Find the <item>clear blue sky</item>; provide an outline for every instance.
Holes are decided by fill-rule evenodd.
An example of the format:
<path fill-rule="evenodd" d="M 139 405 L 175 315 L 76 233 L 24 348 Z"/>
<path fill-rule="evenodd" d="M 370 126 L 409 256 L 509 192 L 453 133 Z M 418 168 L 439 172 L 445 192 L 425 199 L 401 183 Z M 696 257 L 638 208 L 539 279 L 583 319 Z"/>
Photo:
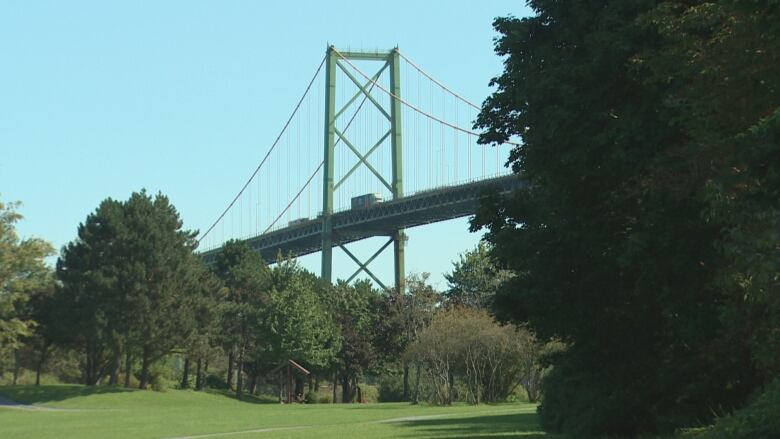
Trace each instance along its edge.
<path fill-rule="evenodd" d="M 388 48 L 398 45 L 402 51 L 439 79 L 473 101 L 480 102 L 489 94 L 488 79 L 501 72 L 501 60 L 493 52 L 493 18 L 510 14 L 521 17 L 529 12 L 522 1 L 396 1 L 387 3 L 298 1 L 278 2 L 242 1 L 139 1 L 111 2 L 4 0 L 0 5 L 0 195 L 3 201 L 23 201 L 21 235 L 43 237 L 58 248 L 75 237 L 77 225 L 106 197 L 124 199 L 140 188 L 166 193 L 178 208 L 187 228 L 205 229 L 239 188 L 265 153 L 322 56 L 327 43 L 359 49 Z M 408 230 L 407 271 L 432 272 L 433 282 L 444 288 L 442 273 L 448 271 L 459 253 L 474 246 L 480 237 L 468 232 L 466 218 Z M 355 266 L 336 250 L 334 277 L 347 277 Z M 372 264 L 381 279 L 391 281 L 392 269 L 389 253 Z M 355 246 L 355 252 L 366 257 L 380 243 L 367 241 Z M 318 254 L 300 259 L 309 269 L 319 271 Z"/>

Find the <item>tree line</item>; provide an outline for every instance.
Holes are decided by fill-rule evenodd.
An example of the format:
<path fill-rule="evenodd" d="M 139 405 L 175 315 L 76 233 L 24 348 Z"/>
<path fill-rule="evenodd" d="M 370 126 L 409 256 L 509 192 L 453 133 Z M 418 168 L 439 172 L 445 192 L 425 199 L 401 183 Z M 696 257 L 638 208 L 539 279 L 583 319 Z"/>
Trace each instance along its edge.
<path fill-rule="evenodd" d="M 376 289 L 369 281 L 327 283 L 282 254 L 271 266 L 242 241 L 227 241 L 210 266 L 197 253 L 196 233 L 185 229 L 176 209 L 164 195 L 140 191 L 123 201 L 106 199 L 77 228 L 77 238 L 63 247 L 53 270 L 43 262 L 53 249 L 41 240 L 20 241 L 13 230 L 20 217 L 13 206 L 4 207 L 3 236 L 9 250 L 3 252 L 17 262 L 2 278 L 2 330 L 4 350 L 12 356 L 0 363 L 0 369 L 12 369 L 14 384 L 22 367 L 36 371 L 36 384 L 40 383 L 42 371 L 54 371 L 62 381 L 78 381 L 90 386 L 103 385 L 159 389 L 168 386 L 200 390 L 211 386 L 233 391 L 238 399 L 261 392 L 275 382 L 271 372 L 292 359 L 313 373 L 307 378 L 295 374 L 293 393 L 301 400 L 315 402 L 321 381 L 332 384 L 331 401 L 363 401 L 362 385 L 366 379 L 388 383 L 379 389 L 384 400 L 429 401 L 445 405 L 459 399 L 476 403 L 501 401 L 513 396 L 520 386 L 532 400 L 539 397 L 539 382 L 544 371 L 539 360 L 543 347 L 526 328 L 500 325 L 488 314 L 497 287 L 511 275 L 494 264 L 484 243 L 463 255 L 446 277 L 450 288 L 440 293 L 428 283 L 427 274 L 408 276 L 405 291 Z M 169 365 L 172 357 L 181 360 L 174 373 Z"/>

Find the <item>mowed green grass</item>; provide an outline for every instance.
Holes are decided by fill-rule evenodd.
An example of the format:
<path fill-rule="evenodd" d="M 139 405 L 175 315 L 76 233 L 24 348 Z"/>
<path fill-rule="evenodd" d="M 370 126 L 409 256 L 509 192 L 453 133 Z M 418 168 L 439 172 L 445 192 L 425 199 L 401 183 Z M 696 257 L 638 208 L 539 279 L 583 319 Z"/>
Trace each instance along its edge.
<path fill-rule="evenodd" d="M 12 400 L 65 410 L 53 411 L 0 408 L 0 438 L 164 438 L 194 436 L 229 438 L 304 438 L 308 437 L 327 438 L 354 437 L 386 438 L 407 437 L 449 438 L 458 437 L 491 437 L 536 439 L 553 437 L 542 432 L 537 425 L 534 405 L 522 403 L 472 406 L 456 405 L 450 407 L 414 406 L 405 403 L 284 405 L 260 400 L 238 401 L 226 394 L 211 392 L 177 391 L 158 392 L 105 388 L 92 389 L 81 386 L 20 386 L 16 387 L 0 387 L 0 395 Z"/>

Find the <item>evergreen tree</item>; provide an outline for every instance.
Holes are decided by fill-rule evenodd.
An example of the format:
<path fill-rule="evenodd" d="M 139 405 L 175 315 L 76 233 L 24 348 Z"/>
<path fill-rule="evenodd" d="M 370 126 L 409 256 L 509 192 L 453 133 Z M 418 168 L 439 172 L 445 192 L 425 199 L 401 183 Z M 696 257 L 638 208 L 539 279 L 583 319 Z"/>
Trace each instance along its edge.
<path fill-rule="evenodd" d="M 145 389 L 151 380 L 150 369 L 153 363 L 183 345 L 195 329 L 194 311 L 202 290 L 199 284 L 203 263 L 194 253 L 196 246 L 195 233 L 183 229 L 178 212 L 162 194 L 152 197 L 142 190 L 123 202 L 107 199 L 78 228 L 78 239 L 66 245 L 57 264 L 57 275 L 63 286 L 56 299 L 62 311 L 58 318 L 72 346 L 78 346 L 85 354 L 84 378 L 87 384 L 96 385 L 108 371 L 112 374 L 111 382 L 116 383 L 122 355 L 135 352 L 141 359 L 139 387 Z"/>
<path fill-rule="evenodd" d="M 216 275 L 221 279 L 225 292 L 220 314 L 222 337 L 222 343 L 228 352 L 229 365 L 228 374 L 228 384 L 232 381 L 233 365 L 237 365 L 237 375 L 236 392 L 237 398 L 241 399 L 244 385 L 243 376 L 245 361 L 249 356 L 257 356 L 256 351 L 260 350 L 265 337 L 262 314 L 269 300 L 269 274 L 263 259 L 245 243 L 237 241 L 229 241 L 223 245 L 222 251 L 217 258 L 214 267 Z"/>
<path fill-rule="evenodd" d="M 500 268 L 496 262 L 490 255 L 490 245 L 481 241 L 476 248 L 461 254 L 458 261 L 453 263 L 453 271 L 444 275 L 449 288 L 443 292 L 450 304 L 481 309 L 488 309 L 492 307 L 496 292 L 502 283 L 510 277 L 511 273 L 507 270 Z"/>

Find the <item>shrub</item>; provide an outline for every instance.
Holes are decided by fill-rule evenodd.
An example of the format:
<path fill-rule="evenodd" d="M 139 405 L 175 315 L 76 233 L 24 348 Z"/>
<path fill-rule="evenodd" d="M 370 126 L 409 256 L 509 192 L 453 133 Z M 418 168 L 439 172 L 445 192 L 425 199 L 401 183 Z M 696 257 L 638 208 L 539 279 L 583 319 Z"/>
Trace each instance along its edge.
<path fill-rule="evenodd" d="M 375 403 L 379 401 L 379 391 L 377 387 L 373 385 L 367 384 L 362 384 L 360 385 L 362 400 L 358 402 Z"/>
<path fill-rule="evenodd" d="M 228 387 L 226 382 L 223 376 L 214 374 L 207 374 L 205 381 L 205 387 L 215 389 L 226 390 Z"/>
<path fill-rule="evenodd" d="M 523 328 L 499 325 L 485 310 L 473 310 L 465 308 L 452 308 L 437 314 L 429 326 L 422 331 L 417 339 L 406 351 L 407 358 L 422 364 L 433 397 L 428 400 L 445 406 L 456 400 L 467 400 L 473 403 L 505 401 L 522 384 L 530 394 L 530 389 L 534 389 L 533 400 L 538 396 L 538 384 L 544 371 L 539 363 L 543 347 L 530 332 Z M 458 381 L 452 380 L 453 375 Z"/>
<path fill-rule="evenodd" d="M 163 392 L 173 387 L 178 381 L 173 366 L 173 362 L 172 358 L 167 358 L 155 363 L 151 366 L 149 371 L 150 377 L 150 383 L 153 390 Z"/>
<path fill-rule="evenodd" d="M 396 374 L 388 374 L 381 377 L 378 387 L 378 393 L 377 398 L 379 402 L 398 402 L 403 401 L 403 376 Z"/>
<path fill-rule="evenodd" d="M 780 377 L 771 384 L 749 405 L 733 414 L 721 418 L 716 422 L 715 426 L 700 438 L 705 439 L 770 439 L 780 437 Z"/>

